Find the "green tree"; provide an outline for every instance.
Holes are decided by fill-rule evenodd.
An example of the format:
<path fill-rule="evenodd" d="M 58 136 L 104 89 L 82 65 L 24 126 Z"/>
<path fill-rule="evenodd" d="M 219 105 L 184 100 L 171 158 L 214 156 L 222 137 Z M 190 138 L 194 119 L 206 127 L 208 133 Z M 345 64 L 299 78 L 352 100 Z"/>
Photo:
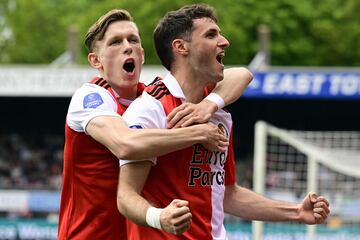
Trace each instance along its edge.
<path fill-rule="evenodd" d="M 146 64 L 159 64 L 152 42 L 152 32 L 158 21 L 167 11 L 176 9 L 186 4 L 202 2 L 207 3 L 216 8 L 222 33 L 228 38 L 231 44 L 226 54 L 225 64 L 248 64 L 258 51 L 257 28 L 261 23 L 269 26 L 271 30 L 271 52 L 273 65 L 360 66 L 360 14 L 360 0 L 308 0 L 304 1 L 290 0 L 224 0 L 220 1 L 214 0 L 195 1 L 185 0 L 159 0 L 155 1 L 133 0 L 123 0 L 119 1 L 105 0 L 0 0 L 0 63 L 49 63 L 66 50 L 66 40 L 67 29 L 74 24 L 79 28 L 79 46 L 81 46 L 81 63 L 86 63 L 86 50 L 83 42 L 83 38 L 90 25 L 97 20 L 100 15 L 113 8 L 125 8 L 132 14 L 141 31 L 142 43 L 146 53 Z M 11 38 L 7 38 L 11 32 Z"/>
<path fill-rule="evenodd" d="M 9 57 L 8 61 L 12 63 L 48 63 L 61 53 L 64 49 L 63 44 L 65 35 L 60 35 L 57 33 L 64 30 L 64 28 L 56 18 L 61 16 L 57 9 L 56 1 L 48 0 L 13 0 L 3 5 L 4 14 L 6 18 L 6 24 L 11 29 L 12 35 L 11 41 L 8 41 L 6 45 L 6 52 Z"/>

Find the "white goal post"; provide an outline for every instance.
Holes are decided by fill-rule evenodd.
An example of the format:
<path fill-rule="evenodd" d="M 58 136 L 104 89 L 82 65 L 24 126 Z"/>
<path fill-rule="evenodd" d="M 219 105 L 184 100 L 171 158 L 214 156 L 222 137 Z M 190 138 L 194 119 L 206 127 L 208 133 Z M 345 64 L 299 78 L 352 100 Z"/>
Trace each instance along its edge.
<path fill-rule="evenodd" d="M 334 239 L 339 240 L 360 239 L 360 132 L 344 131 L 300 131 L 280 129 L 263 121 L 258 121 L 255 126 L 254 159 L 254 170 L 253 175 L 254 191 L 274 199 L 295 202 L 301 202 L 308 191 L 314 191 L 329 198 L 331 208 L 331 215 L 326 223 L 318 226 L 309 226 L 305 227 L 301 224 L 292 224 L 290 228 L 288 223 L 270 223 L 267 229 L 265 222 L 253 221 L 252 234 L 252 240 L 273 239 Z M 288 229 L 284 230 L 287 225 Z"/>

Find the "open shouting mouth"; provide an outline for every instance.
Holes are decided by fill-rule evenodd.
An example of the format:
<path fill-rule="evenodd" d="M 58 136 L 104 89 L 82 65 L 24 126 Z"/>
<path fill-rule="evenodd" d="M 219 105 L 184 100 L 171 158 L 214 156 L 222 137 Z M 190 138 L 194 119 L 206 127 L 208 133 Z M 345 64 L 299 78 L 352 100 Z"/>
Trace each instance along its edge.
<path fill-rule="evenodd" d="M 226 53 L 222 52 L 220 53 L 216 56 L 216 60 L 221 64 L 223 64 L 223 62 L 222 62 L 225 55 L 225 54 Z"/>
<path fill-rule="evenodd" d="M 133 72 L 135 68 L 135 64 L 134 59 L 130 59 L 126 60 L 123 66 L 123 68 L 126 72 L 131 73 Z"/>

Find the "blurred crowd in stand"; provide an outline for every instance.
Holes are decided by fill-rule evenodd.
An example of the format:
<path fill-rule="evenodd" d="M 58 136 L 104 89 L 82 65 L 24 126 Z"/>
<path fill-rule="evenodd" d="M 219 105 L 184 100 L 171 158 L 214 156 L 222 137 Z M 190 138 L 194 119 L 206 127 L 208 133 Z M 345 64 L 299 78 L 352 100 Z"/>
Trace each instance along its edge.
<path fill-rule="evenodd" d="M 33 135 L 20 134 L 16 133 L 8 134 L 0 134 L 0 189 L 37 189 L 60 190 L 61 186 L 61 179 L 63 160 L 63 153 L 64 139 L 62 135 L 47 135 L 43 134 Z M 243 186 L 251 188 L 252 176 L 252 162 L 250 158 L 245 161 L 237 160 L 237 182 Z"/>
<path fill-rule="evenodd" d="M 36 135 L 16 134 L 18 133 L 6 134 L 0 134 L 0 189 L 40 189 L 59 190 L 61 186 L 61 179 L 63 155 L 63 150 L 64 140 L 63 136 L 57 135 L 46 135 L 42 134 Z"/>

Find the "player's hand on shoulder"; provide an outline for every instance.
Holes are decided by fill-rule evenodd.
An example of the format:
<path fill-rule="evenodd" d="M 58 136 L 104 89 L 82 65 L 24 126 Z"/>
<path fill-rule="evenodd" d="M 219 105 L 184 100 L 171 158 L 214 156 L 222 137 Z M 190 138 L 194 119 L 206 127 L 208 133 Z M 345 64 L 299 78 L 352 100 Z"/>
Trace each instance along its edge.
<path fill-rule="evenodd" d="M 184 103 L 174 109 L 170 113 L 167 118 L 169 128 L 174 128 L 190 126 L 190 125 L 202 123 L 207 123 L 210 119 L 213 113 L 216 112 L 217 108 L 216 104 L 208 100 L 204 99 L 200 103 L 196 104 L 190 103 Z"/>
<path fill-rule="evenodd" d="M 163 230 L 172 234 L 179 235 L 186 231 L 190 226 L 192 219 L 192 215 L 188 206 L 188 201 L 183 200 L 175 199 L 161 212 L 160 219 L 161 226 Z"/>

